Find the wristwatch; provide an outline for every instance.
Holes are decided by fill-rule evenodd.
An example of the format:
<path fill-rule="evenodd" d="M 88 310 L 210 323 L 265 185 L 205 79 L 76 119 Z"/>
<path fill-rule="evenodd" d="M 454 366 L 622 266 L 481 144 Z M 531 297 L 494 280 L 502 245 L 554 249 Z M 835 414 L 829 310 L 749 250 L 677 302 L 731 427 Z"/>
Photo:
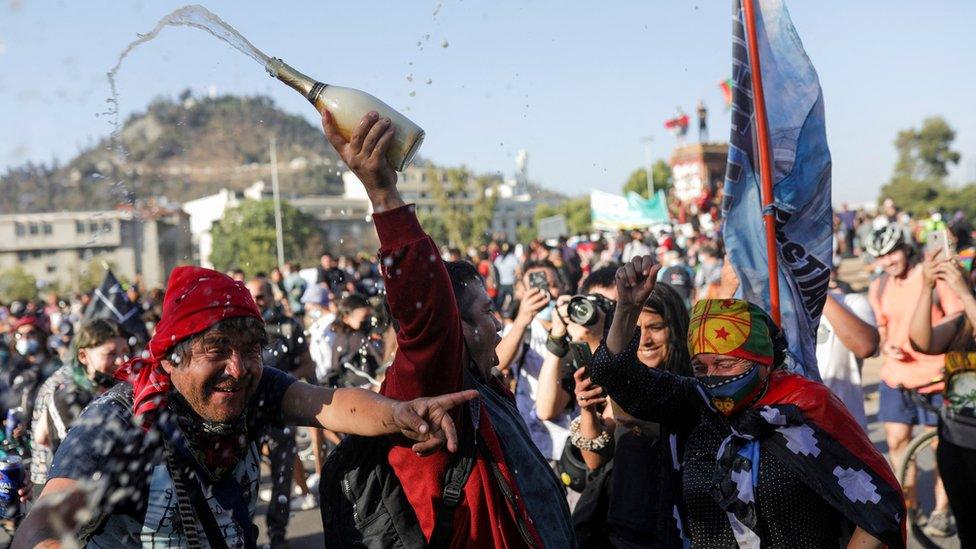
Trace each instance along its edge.
<path fill-rule="evenodd" d="M 564 358 L 569 352 L 569 347 L 566 335 L 556 338 L 551 335 L 547 336 L 546 346 L 547 350 L 559 358 Z"/>

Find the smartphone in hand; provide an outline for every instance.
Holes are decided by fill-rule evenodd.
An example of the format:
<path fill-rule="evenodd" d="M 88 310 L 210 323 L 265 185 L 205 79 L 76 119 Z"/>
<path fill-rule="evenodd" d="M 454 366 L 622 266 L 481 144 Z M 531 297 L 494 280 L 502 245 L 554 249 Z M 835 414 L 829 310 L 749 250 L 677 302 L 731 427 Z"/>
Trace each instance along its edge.
<path fill-rule="evenodd" d="M 578 342 L 574 341 L 569 343 L 571 355 L 575 369 L 582 367 L 586 369 L 588 376 L 589 374 L 589 367 L 592 363 L 593 357 L 588 343 L 582 342 Z"/>
<path fill-rule="evenodd" d="M 529 274 L 529 286 L 547 294 L 549 293 L 548 279 L 545 272 L 539 270 Z"/>
<path fill-rule="evenodd" d="M 936 250 L 940 252 L 935 259 L 947 260 L 953 256 L 950 249 L 947 231 L 943 229 L 929 232 L 926 237 L 926 242 L 925 249 L 927 255 Z"/>

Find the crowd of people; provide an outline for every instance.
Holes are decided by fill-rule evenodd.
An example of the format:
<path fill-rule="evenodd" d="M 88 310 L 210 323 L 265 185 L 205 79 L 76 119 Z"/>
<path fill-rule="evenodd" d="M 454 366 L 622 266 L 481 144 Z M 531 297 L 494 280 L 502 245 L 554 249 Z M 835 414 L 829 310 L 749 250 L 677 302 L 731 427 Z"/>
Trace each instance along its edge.
<path fill-rule="evenodd" d="M 381 246 L 378 258 L 323 255 L 312 279 L 294 262 L 266 274 L 179 267 L 172 272 L 165 292 L 131 290 L 129 300 L 140 309 L 148 340 L 110 319 L 85 314 L 90 297 L 12 304 L 1 312 L 5 345 L 0 348 L 0 402 L 8 422 L 2 451 L 29 459 L 30 513 L 17 519 L 14 547 L 59 546 L 66 537 L 96 546 L 255 547 L 258 534 L 254 521 L 258 500 L 267 501 L 267 535 L 272 547 L 286 547 L 290 512 L 320 506 L 327 546 L 365 545 L 459 547 L 830 547 L 904 547 L 906 515 L 922 520 L 913 480 L 901 486 L 894 475 L 916 426 L 937 427 L 939 481 L 925 532 L 976 545 L 976 335 L 976 299 L 971 275 L 972 229 L 960 215 L 945 223 L 937 212 L 917 223 L 886 201 L 876 218 L 842 207 L 835 218 L 837 257 L 862 256 L 873 278 L 866 296 L 833 277 L 816 338 L 821 384 L 785 370 L 786 337 L 761 307 L 733 298 L 738 282 L 722 247 L 719 218 L 685 231 L 666 227 L 524 245 L 495 240 L 478 249 L 438 248 L 399 194 L 384 153 L 393 135 L 389 121 L 370 113 L 347 142 L 327 114 L 323 122 L 328 139 L 365 186 Z M 884 423 L 888 460 L 868 440 L 861 372 L 863 359 L 882 355 L 879 420 Z M 297 429 L 308 429 L 314 461 L 310 471 L 298 455 Z M 928 408 L 907 397 L 905 388 L 918 388 Z M 261 461 L 271 466 L 262 490 Z"/>

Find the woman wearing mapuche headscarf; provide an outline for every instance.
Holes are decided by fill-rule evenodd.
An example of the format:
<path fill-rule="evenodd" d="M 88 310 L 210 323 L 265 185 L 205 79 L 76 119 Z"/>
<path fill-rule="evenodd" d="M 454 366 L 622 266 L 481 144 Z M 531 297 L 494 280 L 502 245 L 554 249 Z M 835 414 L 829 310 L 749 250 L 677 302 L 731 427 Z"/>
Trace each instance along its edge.
<path fill-rule="evenodd" d="M 695 378 L 686 378 L 642 366 L 636 356 L 638 338 L 633 329 L 642 304 L 653 288 L 658 267 L 645 255 L 626 264 L 617 271 L 618 303 L 608 335 L 594 357 L 591 377 L 618 405 L 639 419 L 658 422 L 687 440 L 681 474 L 686 524 L 681 526 L 694 547 L 838 547 L 904 547 L 904 507 L 901 492 L 889 466 L 842 403 L 821 384 L 783 370 L 787 344 L 780 330 L 758 306 L 738 299 L 710 299 L 697 302 L 692 312 L 688 333 L 688 346 Z"/>

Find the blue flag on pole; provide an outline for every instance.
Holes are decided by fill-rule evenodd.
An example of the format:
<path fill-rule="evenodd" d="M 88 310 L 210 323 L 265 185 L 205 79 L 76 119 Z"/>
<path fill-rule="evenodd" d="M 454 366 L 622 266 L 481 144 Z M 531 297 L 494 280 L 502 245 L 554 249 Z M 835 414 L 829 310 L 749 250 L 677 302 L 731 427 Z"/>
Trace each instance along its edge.
<path fill-rule="evenodd" d="M 772 158 L 782 326 L 789 343 L 792 370 L 814 380 L 820 381 L 815 352 L 816 333 L 827 292 L 832 258 L 831 159 L 826 140 L 823 97 L 817 74 L 805 52 L 782 0 L 756 0 L 755 21 Z M 731 108 L 731 136 L 724 188 L 723 211 L 725 220 L 723 234 L 730 259 L 740 280 L 739 295 L 771 311 L 767 254 L 758 169 L 759 163 L 748 46 L 741 0 L 735 0 L 733 19 L 733 98 Z"/>

